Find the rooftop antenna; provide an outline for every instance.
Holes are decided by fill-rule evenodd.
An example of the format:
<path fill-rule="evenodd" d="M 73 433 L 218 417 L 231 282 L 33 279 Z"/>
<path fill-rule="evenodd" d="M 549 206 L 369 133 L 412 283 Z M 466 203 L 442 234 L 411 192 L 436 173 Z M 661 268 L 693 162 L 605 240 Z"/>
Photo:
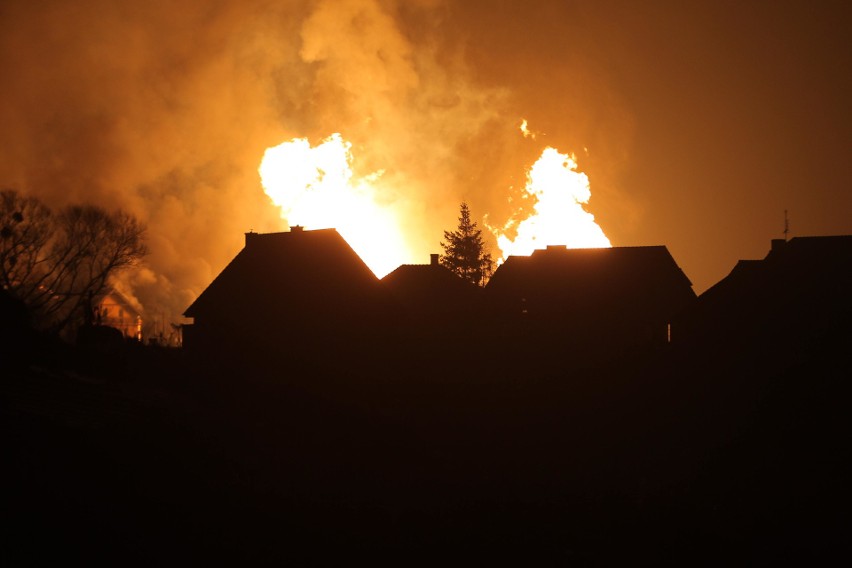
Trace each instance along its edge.
<path fill-rule="evenodd" d="M 789 232 L 790 229 L 789 226 L 788 212 L 785 208 L 784 213 L 784 230 L 783 232 L 784 236 L 784 240 L 786 241 L 788 240 Z"/>

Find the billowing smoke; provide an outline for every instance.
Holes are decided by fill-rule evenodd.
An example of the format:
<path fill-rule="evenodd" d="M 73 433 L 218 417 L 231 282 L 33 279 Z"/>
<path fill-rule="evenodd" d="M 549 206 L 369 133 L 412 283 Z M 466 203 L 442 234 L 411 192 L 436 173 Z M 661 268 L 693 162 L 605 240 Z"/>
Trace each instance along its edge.
<path fill-rule="evenodd" d="M 437 249 L 443 229 L 453 228 L 460 201 L 468 200 L 475 215 L 501 222 L 512 214 L 511 196 L 523 189 L 525 173 L 545 144 L 580 153 L 584 146 L 596 147 L 600 161 L 619 156 L 604 138 L 625 122 L 587 61 L 570 61 L 571 44 L 585 38 L 549 38 L 553 6 L 534 7 L 521 29 L 517 12 L 525 3 L 351 0 L 316 1 L 202 0 L 137 2 L 43 0 L 0 3 L 0 72 L 5 79 L 0 94 L 0 186 L 35 195 L 54 207 L 82 201 L 130 210 L 148 225 L 149 258 L 128 283 L 148 312 L 173 322 L 242 245 L 243 232 L 282 230 L 287 226 L 260 186 L 257 169 L 265 149 L 297 136 L 318 142 L 336 132 L 350 141 L 360 175 L 382 170 L 381 197 L 402 214 L 413 262 L 424 262 Z M 519 135 L 521 117 L 550 137 L 536 142 Z M 596 198 L 604 201 L 613 187 L 591 180 Z M 548 72 L 547 65 L 560 59 L 563 68 L 559 77 Z"/>

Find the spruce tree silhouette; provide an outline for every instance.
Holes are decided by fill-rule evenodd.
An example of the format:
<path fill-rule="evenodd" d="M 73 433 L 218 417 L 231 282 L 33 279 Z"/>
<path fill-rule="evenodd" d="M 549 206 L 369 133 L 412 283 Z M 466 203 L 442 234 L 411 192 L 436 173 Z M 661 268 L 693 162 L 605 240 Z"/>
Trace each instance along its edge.
<path fill-rule="evenodd" d="M 444 240 L 440 243 L 445 253 L 440 258 L 440 264 L 467 281 L 483 287 L 493 272 L 493 260 L 482 239 L 481 230 L 477 228 L 477 224 L 471 220 L 469 207 L 464 201 L 460 207 L 459 225 L 456 231 L 444 231 Z"/>

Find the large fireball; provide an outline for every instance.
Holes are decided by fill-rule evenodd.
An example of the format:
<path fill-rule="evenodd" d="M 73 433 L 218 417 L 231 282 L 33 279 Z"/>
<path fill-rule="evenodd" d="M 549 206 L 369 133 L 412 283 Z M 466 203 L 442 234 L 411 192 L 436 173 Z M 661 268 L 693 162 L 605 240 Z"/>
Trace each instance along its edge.
<path fill-rule="evenodd" d="M 262 184 L 267 194 L 277 206 L 281 207 L 281 215 L 291 226 L 299 225 L 309 229 L 335 228 L 378 277 L 383 276 L 407 260 L 409 256 L 398 220 L 390 208 L 379 204 L 376 199 L 377 191 L 373 184 L 382 176 L 380 171 L 359 179 L 354 176 L 351 167 L 352 159 L 351 144 L 335 133 L 313 148 L 307 138 L 296 138 L 266 150 L 259 169 Z"/>
<path fill-rule="evenodd" d="M 590 248 L 611 247 L 611 243 L 595 220 L 593 215 L 584 209 L 591 195 L 588 177 L 579 171 L 574 156 L 561 153 L 554 148 L 547 147 L 529 171 L 525 188 L 525 197 L 532 200 L 532 213 L 524 219 L 512 218 L 501 228 L 493 228 L 503 260 L 512 255 L 530 255 L 534 250 L 544 248 L 548 245 L 565 245 L 570 248 Z M 527 129 L 525 121 L 521 130 Z"/>

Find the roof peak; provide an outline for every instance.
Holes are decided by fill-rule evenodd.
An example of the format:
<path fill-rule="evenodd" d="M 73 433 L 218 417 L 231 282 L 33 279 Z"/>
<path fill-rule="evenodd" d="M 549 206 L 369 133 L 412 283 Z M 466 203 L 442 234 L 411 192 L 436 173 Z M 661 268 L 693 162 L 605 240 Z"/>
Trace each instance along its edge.
<path fill-rule="evenodd" d="M 245 246 L 248 247 L 251 243 L 255 243 L 261 241 L 278 241 L 293 238 L 298 238 L 304 235 L 310 234 L 314 235 L 327 234 L 339 234 L 336 229 L 332 228 L 317 229 L 305 230 L 303 226 L 298 225 L 294 225 L 287 231 L 264 233 L 256 233 L 252 231 L 245 233 Z"/>
<path fill-rule="evenodd" d="M 529 255 L 510 255 L 509 258 L 516 257 L 526 257 L 553 254 L 583 254 L 583 251 L 590 253 L 604 251 L 637 250 L 644 249 L 649 250 L 654 249 L 658 250 L 668 248 L 664 245 L 643 245 L 629 246 L 607 247 L 576 247 L 570 248 L 566 245 L 547 245 L 547 247 L 536 249 Z"/>

